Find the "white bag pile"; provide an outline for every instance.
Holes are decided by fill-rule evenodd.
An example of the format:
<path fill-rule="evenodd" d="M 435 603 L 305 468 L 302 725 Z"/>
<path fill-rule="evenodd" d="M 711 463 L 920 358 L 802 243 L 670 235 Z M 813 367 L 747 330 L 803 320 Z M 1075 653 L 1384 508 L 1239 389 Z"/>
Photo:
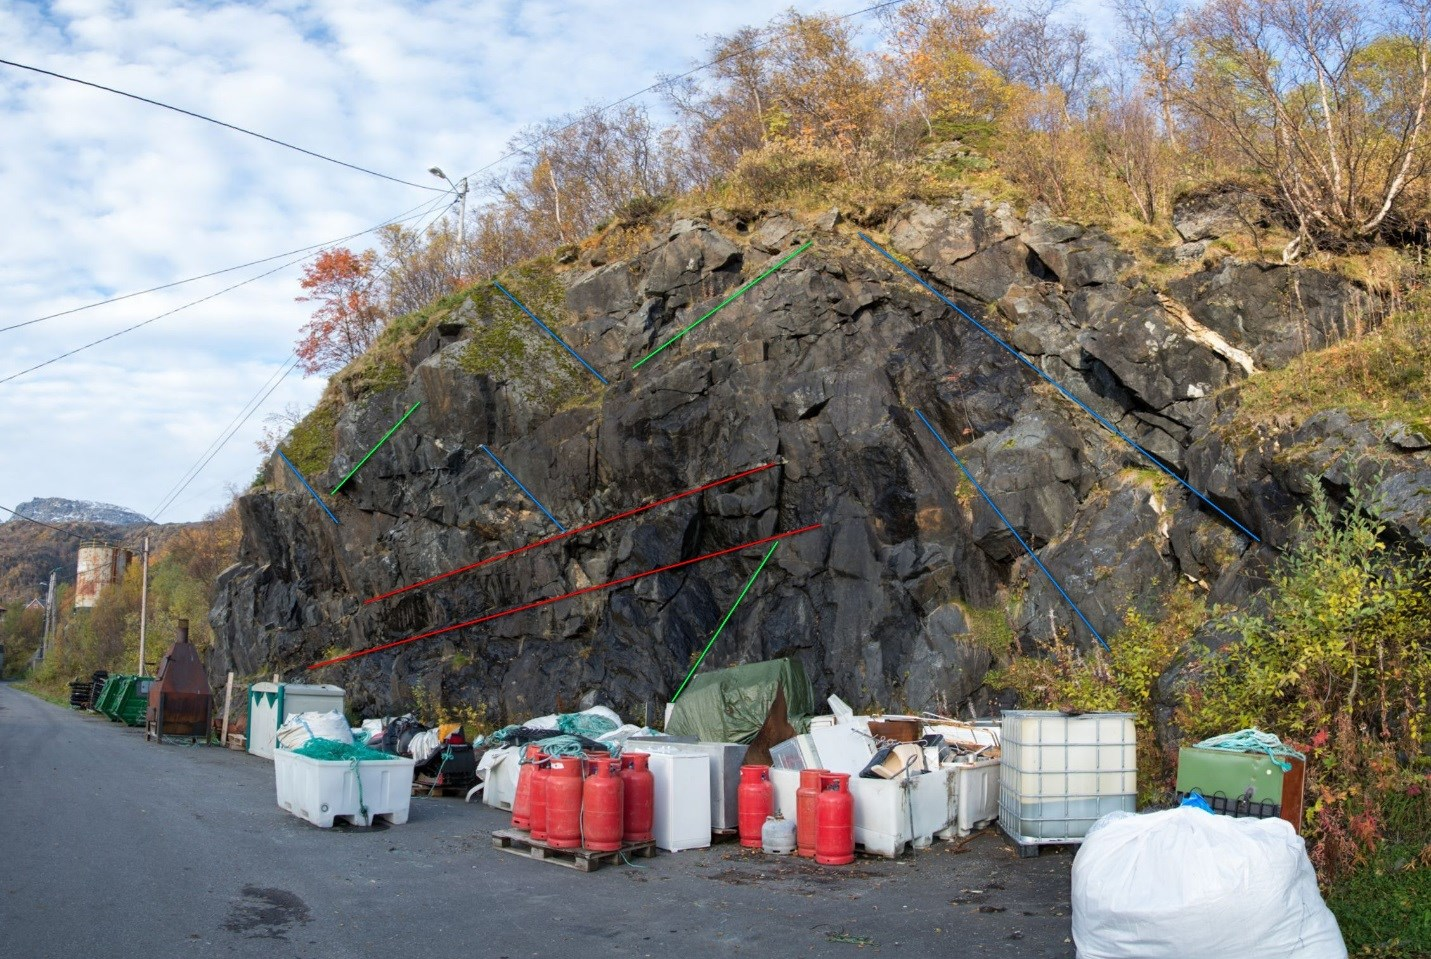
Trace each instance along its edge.
<path fill-rule="evenodd" d="M 1156 813 L 1104 818 L 1088 833 L 1074 861 L 1072 875 L 1072 928 L 1078 959 L 1303 959 L 1345 959 L 1348 955 L 1335 919 L 1320 896 L 1304 843 L 1289 823 L 1279 819 L 1231 818 L 1187 806 Z"/>
<path fill-rule="evenodd" d="M 292 715 L 279 729 L 276 736 L 276 745 L 281 748 L 295 749 L 314 738 L 330 739 L 347 744 L 354 743 L 352 731 L 342 713 L 335 710 L 328 712 L 308 712 Z"/>

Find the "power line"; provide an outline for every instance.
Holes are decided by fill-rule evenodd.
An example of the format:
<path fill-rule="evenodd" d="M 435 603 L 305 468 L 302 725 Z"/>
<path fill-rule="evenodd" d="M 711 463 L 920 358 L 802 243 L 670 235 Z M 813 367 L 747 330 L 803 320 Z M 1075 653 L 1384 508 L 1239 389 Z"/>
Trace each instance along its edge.
<path fill-rule="evenodd" d="M 0 379 L 0 385 L 48 366 L 98 345 L 139 329 L 160 320 L 279 272 L 302 261 L 306 256 L 292 260 L 273 269 L 257 275 L 148 319 L 110 334 L 58 355 L 33 366 Z"/>
<path fill-rule="evenodd" d="M 94 538 L 81 535 L 33 518 L 1 505 L 0 509 L 18 518 L 72 537 L 84 541 Z"/>
<path fill-rule="evenodd" d="M 151 526 L 156 525 L 160 515 L 174 504 L 189 486 L 281 384 L 299 365 L 298 357 L 292 354 L 241 409 L 208 448 L 183 475 L 173 488 L 166 494 L 152 515 Z M 421 213 L 406 219 L 417 219 L 427 216 L 433 207 L 425 202 Z M 419 229 L 426 229 L 434 219 Z M 396 219 L 387 222 L 403 222 Z"/>
<path fill-rule="evenodd" d="M 98 345 L 139 329 L 159 320 L 170 316 L 282 271 L 308 258 L 305 254 L 269 270 L 150 318 L 95 340 L 53 357 L 33 366 L 0 379 L 0 385 L 48 366 Z"/>
<path fill-rule="evenodd" d="M 350 163 L 244 128 L 192 111 L 111 87 L 44 69 L 0 58 L 1 64 L 104 91 L 204 121 L 331 163 L 389 181 L 429 191 L 446 192 L 430 185 L 411 182 Z"/>
<path fill-rule="evenodd" d="M 663 77 L 654 83 L 586 113 L 558 128 L 536 138 L 532 144 L 543 142 L 625 103 L 694 75 L 726 61 L 760 49 L 774 42 L 777 37 L 767 39 L 724 55 L 675 76 Z M 869 14 L 883 9 L 902 5 L 910 0 L 887 0 L 834 18 L 831 22 L 840 22 Z M 474 177 L 527 152 L 526 150 L 513 150 L 471 173 L 467 177 Z"/>
<path fill-rule="evenodd" d="M 425 202 L 374 226 L 352 234 L 204 274 L 117 296 L 0 328 L 1 333 L 29 326 L 52 319 L 74 314 L 151 293 L 157 292 L 303 253 L 325 248 L 360 237 L 386 226 L 427 215 L 434 200 Z"/>
<path fill-rule="evenodd" d="M 284 362 L 256 392 L 208 447 L 164 496 L 150 515 L 155 522 L 178 498 L 237 433 L 256 411 L 293 371 L 298 365 L 298 358 L 291 353 Z"/>

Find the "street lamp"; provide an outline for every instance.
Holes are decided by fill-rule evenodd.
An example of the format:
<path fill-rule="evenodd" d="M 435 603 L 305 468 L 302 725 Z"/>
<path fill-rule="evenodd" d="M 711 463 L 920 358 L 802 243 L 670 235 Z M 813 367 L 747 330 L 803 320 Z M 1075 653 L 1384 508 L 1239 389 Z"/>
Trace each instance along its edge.
<path fill-rule="evenodd" d="M 458 184 L 451 181 L 439 166 L 431 166 L 428 172 L 447 183 L 452 189 L 458 198 L 460 207 L 459 218 L 459 247 L 464 246 L 465 236 L 465 202 L 468 191 L 468 180 L 464 177 Z"/>

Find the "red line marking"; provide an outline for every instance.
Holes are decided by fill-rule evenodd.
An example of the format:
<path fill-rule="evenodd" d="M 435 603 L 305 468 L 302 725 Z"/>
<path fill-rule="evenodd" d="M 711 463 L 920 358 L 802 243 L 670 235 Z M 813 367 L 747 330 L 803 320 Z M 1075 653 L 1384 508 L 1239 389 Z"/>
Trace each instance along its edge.
<path fill-rule="evenodd" d="M 596 591 L 613 587 L 722 556 L 798 535 L 820 528 L 822 524 L 816 523 L 795 530 L 777 534 L 660 567 L 566 593 L 558 596 L 532 602 L 364 650 L 357 651 L 314 663 L 308 669 L 316 669 L 479 624 Z"/>
<path fill-rule="evenodd" d="M 613 516 L 506 551 L 477 562 L 364 600 L 365 606 L 429 584 L 478 568 L 541 546 L 621 520 L 655 508 L 764 471 L 773 468 L 779 464 L 770 463 L 722 478 L 649 504 L 631 509 Z"/>

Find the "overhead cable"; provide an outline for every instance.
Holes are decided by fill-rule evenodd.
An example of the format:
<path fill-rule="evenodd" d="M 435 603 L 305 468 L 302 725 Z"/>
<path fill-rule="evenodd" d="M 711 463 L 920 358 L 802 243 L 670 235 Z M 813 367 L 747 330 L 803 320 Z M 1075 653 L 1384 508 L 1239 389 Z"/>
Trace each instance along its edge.
<path fill-rule="evenodd" d="M 33 366 L 0 379 L 1 385 L 72 356 L 103 343 L 139 329 L 160 320 L 282 271 L 308 258 L 306 253 L 274 268 L 150 318 L 92 341 L 53 357 Z"/>
<path fill-rule="evenodd" d="M 18 518 L 29 522 L 81 540 L 88 540 L 93 538 L 72 532 L 39 520 L 0 505 L 0 509 Z"/>
<path fill-rule="evenodd" d="M 10 60 L 0 59 L 1 64 L 104 91 L 204 121 L 331 163 L 389 181 L 428 191 L 447 192 L 439 188 L 398 178 L 328 156 L 261 133 L 234 125 L 197 112 L 93 82 Z"/>
<path fill-rule="evenodd" d="M 1 333 L 25 327 L 49 320 L 85 311 L 147 294 L 161 291 L 299 254 L 327 248 L 359 237 L 391 225 L 428 215 L 434 202 L 429 200 L 371 227 L 345 236 L 251 261 L 230 267 L 109 298 L 0 328 Z"/>

